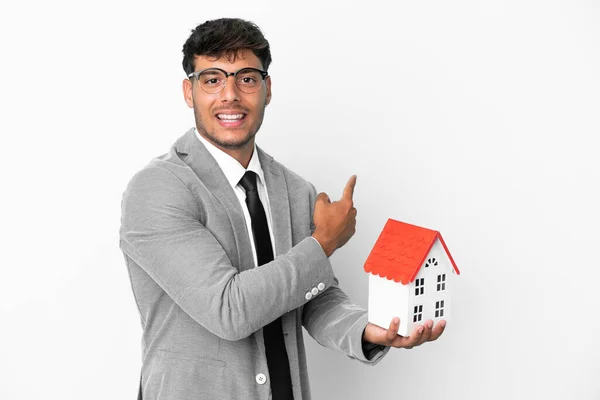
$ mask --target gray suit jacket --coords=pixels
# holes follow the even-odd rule
[[[322,345],[342,351],[352,358],[372,364],[379,360],[386,351],[379,351],[370,361],[365,358],[361,345],[361,335],[367,323],[366,312],[352,303],[338,286],[330,263],[317,241],[310,237],[314,229],[312,217],[316,191],[312,185],[258,149],[270,200],[277,256],[275,260],[258,268],[254,267],[253,256],[243,212],[236,196],[217,163],[191,129],[174,144],[168,153],[153,160],[132,178],[123,196],[120,246],[124,254],[143,328],[143,343],[142,387],[144,399],[270,399],[270,388],[262,327],[281,316],[295,399],[310,399],[302,326]],[[324,289],[307,301],[307,293],[324,283]],[[266,381],[260,379],[259,373],[267,377]]]

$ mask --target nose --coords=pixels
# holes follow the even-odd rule
[[[220,93],[220,97],[222,102],[229,102],[240,101],[240,92],[235,82],[235,76],[231,75],[226,78],[225,86]]]

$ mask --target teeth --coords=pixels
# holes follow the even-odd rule
[[[220,119],[225,120],[238,120],[243,118],[244,114],[237,114],[233,115],[227,114],[219,114],[216,116]]]

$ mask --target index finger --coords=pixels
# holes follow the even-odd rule
[[[356,184],[357,177],[356,175],[352,175],[346,185],[344,189],[343,196],[343,198],[351,201],[353,200],[352,198],[354,193],[354,189]]]

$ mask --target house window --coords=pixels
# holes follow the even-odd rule
[[[445,289],[446,278],[446,274],[442,274],[437,276],[437,291],[444,291]]]
[[[445,316],[444,315],[444,300],[442,300],[436,302],[435,317],[436,318]]]
[[[425,265],[426,268],[430,266],[438,266],[438,261],[434,258],[433,257],[428,259]]]
[[[419,306],[414,306],[414,309],[413,322],[420,322],[422,319],[423,306],[421,305],[417,305]]]
[[[417,278],[415,282],[415,296],[422,295],[424,294],[424,278]]]

